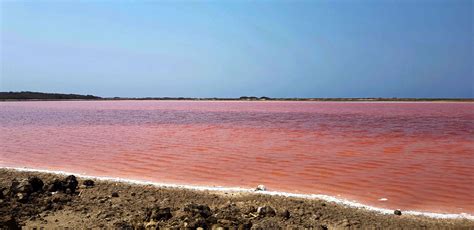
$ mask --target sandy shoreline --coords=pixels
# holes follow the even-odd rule
[[[338,197],[320,194],[311,194],[291,193],[271,190],[261,191],[256,191],[255,188],[251,189],[247,188],[235,187],[209,186],[197,185],[181,184],[161,183],[157,182],[131,179],[115,177],[93,176],[79,173],[56,170],[35,169],[23,167],[0,167],[0,169],[5,169],[23,172],[32,172],[52,174],[65,176],[72,175],[85,179],[101,180],[108,182],[115,182],[139,185],[150,185],[165,188],[184,189],[202,191],[211,191],[221,193],[255,194],[255,193],[267,195],[288,197],[292,198],[317,199],[342,205],[348,207],[365,209],[369,211],[374,211],[383,214],[394,214],[395,209],[382,208],[364,204],[354,200],[350,200]],[[445,219],[464,219],[474,220],[474,216],[466,213],[438,213],[422,211],[402,210],[404,214],[427,217]]]
[[[3,190],[3,198],[0,196],[0,226],[10,223],[32,227],[89,227],[138,228],[144,227],[155,228],[188,228],[193,229],[200,227],[207,229],[226,227],[245,229],[305,228],[326,229],[372,228],[377,227],[383,228],[434,229],[467,229],[474,228],[474,221],[466,219],[436,219],[422,216],[385,214],[364,209],[349,207],[318,199],[308,199],[243,192],[223,191],[201,191],[188,189],[152,186],[100,180],[94,180],[94,186],[87,187],[83,184],[86,178],[78,177],[76,191],[65,190],[50,192],[54,179],[66,185],[65,175],[40,172],[21,171],[10,169],[0,169],[0,190]],[[37,177],[44,183],[41,190],[30,192],[12,188],[12,181],[15,180],[28,186],[28,182],[20,180]]]

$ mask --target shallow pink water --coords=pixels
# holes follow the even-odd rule
[[[474,141],[474,103],[379,103],[301,102],[237,102],[185,101],[77,101],[73,102],[0,102],[0,166],[6,166],[69,171],[99,176],[110,176],[181,184],[253,187],[263,183],[271,190],[299,193],[334,195],[356,200],[365,204],[394,209],[474,214]],[[388,201],[378,201],[385,197]]]

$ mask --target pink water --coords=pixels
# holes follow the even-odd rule
[[[474,103],[392,103],[272,102],[153,101],[78,101],[74,102],[0,102],[0,166],[70,171],[98,176],[109,176],[181,184],[232,186],[251,188],[264,183],[269,190],[308,194],[323,194],[341,197],[384,208],[450,213],[474,213],[474,134]],[[388,201],[378,201],[385,197]]]

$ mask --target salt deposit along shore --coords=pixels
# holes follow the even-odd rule
[[[226,190],[199,190],[187,188],[168,187],[114,181],[71,176],[61,174],[2,168],[0,172],[0,229],[14,229],[22,226],[52,228],[59,227],[86,228],[145,229],[303,229],[364,229],[368,228],[393,229],[474,229],[473,218],[437,218],[415,215],[402,211],[401,215],[345,205],[320,199],[311,199],[285,196],[259,192],[255,193]]]

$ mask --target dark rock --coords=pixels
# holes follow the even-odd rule
[[[58,179],[54,179],[52,183],[48,185],[47,191],[50,192],[55,192],[63,190],[63,183]]]
[[[78,185],[78,182],[75,176],[73,175],[69,175],[71,176],[66,177],[64,181],[63,180],[64,184],[64,186],[67,190],[69,188],[71,191],[71,193],[74,193]]]
[[[396,210],[395,209],[394,214],[399,216],[403,214],[402,213],[400,210]]]
[[[284,211],[280,213],[280,216],[285,219],[291,218],[290,217],[290,212],[288,210],[284,210]]]
[[[43,190],[44,183],[43,182],[41,179],[35,176],[29,178],[28,181],[31,186],[32,190],[32,192],[38,192]]]
[[[32,186],[31,185],[28,180],[24,179],[18,182],[17,180],[13,180],[10,189],[10,193],[12,194],[23,193],[27,195],[29,195],[33,190]]]
[[[5,197],[4,192],[2,191],[6,190],[2,187],[0,187],[0,199],[4,199]]]
[[[116,192],[112,192],[111,196],[114,197],[119,197],[119,194]]]
[[[78,182],[75,176],[74,175],[70,175],[63,180],[56,179],[50,184],[48,186],[47,190],[50,192],[58,192],[60,191],[69,194],[74,194],[77,188]]]
[[[217,209],[215,214],[214,216],[218,219],[224,220],[228,220],[237,221],[241,215],[241,211],[233,202],[222,207]]]
[[[157,210],[155,214],[152,217],[158,220],[167,220],[171,218],[172,218],[172,216],[170,208],[165,208]]]
[[[206,222],[210,225],[216,224],[218,221],[218,219],[212,215],[206,218]]]
[[[146,221],[148,222],[152,220],[155,221],[165,220],[165,221],[172,218],[171,209],[167,207],[168,208],[161,208],[157,206],[156,206],[152,208],[148,208],[146,211]]]
[[[21,226],[16,220],[13,216],[9,215],[3,215],[5,216],[0,216],[0,229],[9,229],[14,230],[21,229]]]
[[[19,182],[15,179],[14,178],[11,182],[10,188],[8,192],[8,193],[13,195],[14,194],[17,192],[17,188],[19,184]]]
[[[250,222],[245,222],[247,223],[240,224],[238,228],[240,230],[250,230],[252,227],[252,223]]]
[[[190,204],[185,205],[184,210],[187,213],[193,216],[198,216],[206,218],[212,215],[212,213],[210,209],[207,205],[200,205],[192,203]]]
[[[276,213],[274,209],[272,207],[268,206],[264,206],[262,207],[258,207],[257,212],[259,216],[264,217],[271,217],[276,215]]]
[[[83,181],[83,185],[85,185],[87,187],[93,187],[95,183],[93,180],[88,179],[88,180]]]
[[[123,221],[118,221],[113,224],[114,229],[123,230],[133,230],[134,228],[135,227],[131,224],[127,222]]]
[[[39,184],[36,183],[38,182],[33,180],[33,185],[34,183],[35,187],[33,187],[29,180],[25,179],[21,180],[22,181],[13,180],[11,185],[9,194],[13,197],[17,199],[19,201],[24,203],[28,201],[31,194],[31,193],[35,192],[35,190],[39,189]]]

